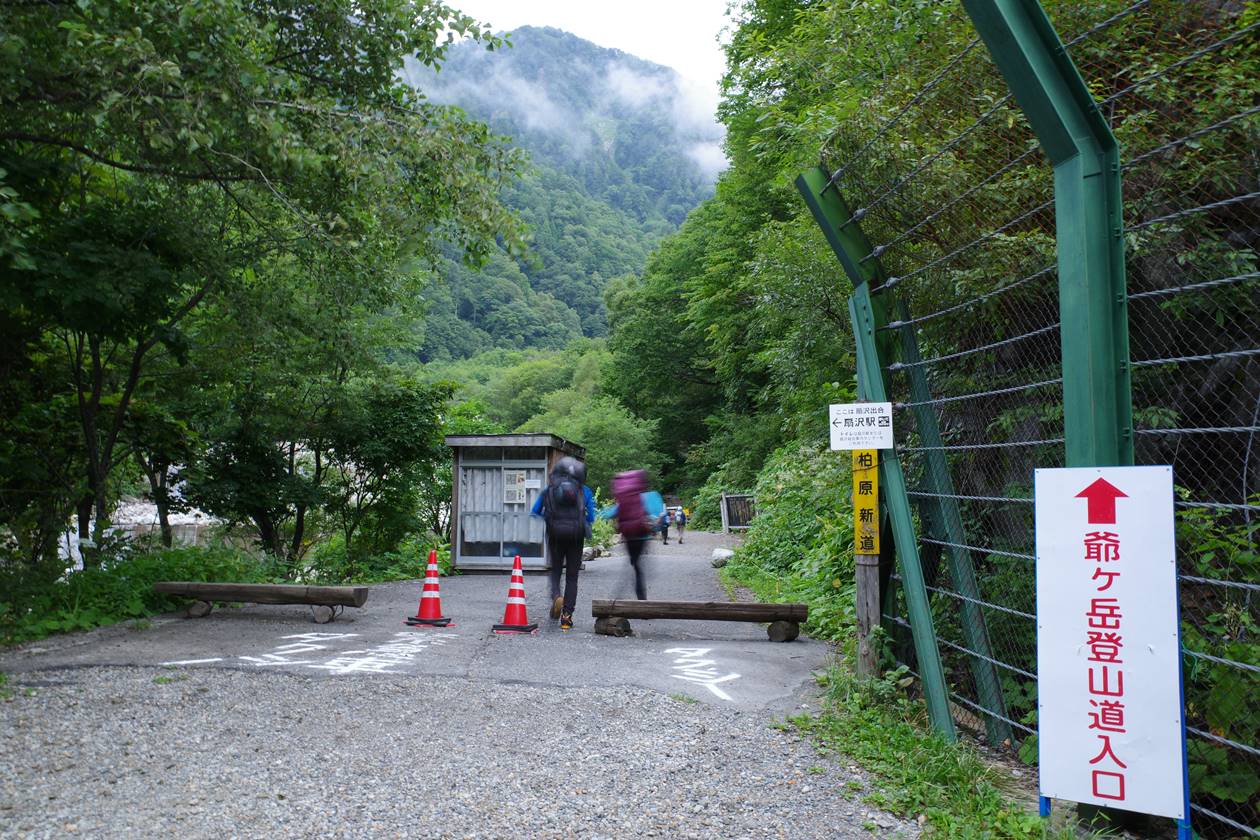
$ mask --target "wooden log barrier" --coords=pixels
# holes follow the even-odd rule
[[[366,602],[370,589],[365,586],[312,586],[281,584],[218,583],[173,581],[155,583],[152,591],[163,594],[186,596],[195,599],[185,612],[188,617],[202,617],[209,614],[214,601],[268,604],[304,604],[312,606],[312,619],[317,623],[326,623],[333,620],[343,607],[361,607]]]
[[[626,600],[593,600],[592,615],[597,619],[594,630],[599,634],[620,636],[631,635],[628,619],[661,619],[736,621],[760,623],[769,623],[768,633],[770,640],[778,642],[792,641],[799,636],[799,624],[808,618],[808,607],[804,604],[774,604],[731,602],[701,602]]]

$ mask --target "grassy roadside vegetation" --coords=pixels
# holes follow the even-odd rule
[[[874,788],[866,798],[871,804],[920,822],[930,835],[951,838],[1078,838],[1082,833],[1059,814],[1051,829],[1036,815],[1026,794],[1021,797],[1007,769],[989,764],[971,744],[949,744],[930,730],[923,703],[906,697],[913,678],[903,668],[887,671],[881,680],[859,679],[846,663],[852,660],[855,622],[849,460],[818,446],[791,445],[773,453],[757,482],[758,514],[739,549],[720,573],[726,587],[745,587],[765,602],[805,602],[811,611],[805,632],[837,644],[837,663],[819,678],[826,691],[822,713],[789,718],[788,724],[808,733],[821,751],[845,755],[869,772]]]
[[[163,550],[139,544],[115,546],[101,566],[67,572],[62,563],[33,567],[0,567],[0,647],[35,640],[59,633],[86,630],[181,609],[188,599],[154,594],[151,584],[165,580],[276,583],[304,582],[315,585],[370,584],[422,578],[430,549],[437,551],[440,574],[453,575],[449,545],[414,536],[403,541],[396,550],[381,552],[348,564],[343,545],[335,538],[312,550],[298,566],[280,561],[270,555],[229,547],[179,546]],[[608,549],[616,538],[610,521],[597,521],[590,546]]]
[[[313,584],[368,584],[422,577],[429,548],[437,548],[442,573],[450,573],[448,546],[431,546],[415,541],[359,562],[349,571],[344,562],[344,552],[313,552],[309,563],[296,570],[269,557],[230,547],[198,547],[121,551],[104,561],[101,566],[66,572],[63,568],[0,568],[0,645],[11,645],[66,632],[85,630],[181,609],[188,599],[155,594],[151,584],[165,580],[277,583],[300,581]]]
[[[1049,838],[1059,840],[1106,836],[1081,830],[1074,819],[1060,812],[1048,825],[1035,812],[1035,801],[1019,789],[1005,768],[988,763],[974,747],[965,743],[950,744],[929,729],[925,707],[918,701],[907,699],[905,688],[911,677],[902,669],[887,672],[882,679],[861,679],[843,661],[821,675],[825,704],[822,713],[789,718],[788,724],[809,735],[822,753],[839,753],[861,766],[871,777],[872,789],[864,799],[871,804],[910,819],[917,819],[928,835],[973,840],[1013,840],[1017,838]]]

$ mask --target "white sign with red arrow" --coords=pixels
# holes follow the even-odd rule
[[[1186,819],[1186,784],[1171,467],[1037,469],[1035,487],[1039,763],[1041,796]]]

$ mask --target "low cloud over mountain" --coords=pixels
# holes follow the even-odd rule
[[[563,153],[573,159],[615,150],[618,142],[627,142],[615,129],[625,123],[637,141],[657,145],[666,144],[694,166],[693,177],[710,186],[726,163],[721,150],[722,129],[715,119],[716,102],[707,90],[680,77],[675,71],[613,49],[603,48],[554,28],[523,27],[512,34],[513,48],[490,53],[473,44],[457,44],[441,73],[419,65],[408,66],[408,80],[436,102],[458,105],[502,131],[516,135],[528,149],[544,139],[544,156]],[[649,140],[640,134],[645,129],[655,135]]]

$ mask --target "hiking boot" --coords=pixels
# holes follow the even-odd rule
[[[560,630],[571,630],[573,627],[573,618],[572,613],[561,613],[560,622]]]
[[[563,595],[556,595],[553,599],[550,612],[550,616],[553,620],[559,618],[560,618],[563,608]]]

